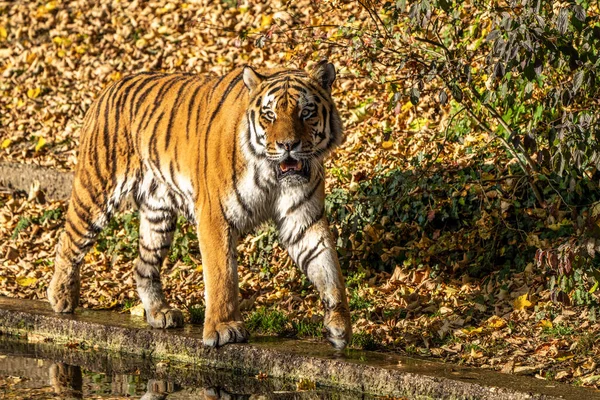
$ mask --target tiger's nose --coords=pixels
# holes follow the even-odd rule
[[[299,140],[289,140],[285,141],[277,141],[276,143],[278,147],[285,150],[289,152],[293,150],[299,150],[300,144],[301,146],[301,141]]]

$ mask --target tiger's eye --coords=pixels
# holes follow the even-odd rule
[[[309,117],[312,113],[311,111],[307,109],[303,109],[301,113],[301,115],[304,119],[305,118]]]
[[[274,120],[275,118],[275,114],[272,110],[268,110],[262,115],[266,118],[270,120]]]

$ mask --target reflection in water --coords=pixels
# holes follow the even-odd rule
[[[59,395],[60,398],[71,399],[78,399],[83,398],[83,381],[81,368],[77,366],[73,366],[62,363],[55,363],[50,365],[49,372],[50,382],[55,394]]]
[[[226,400],[246,400],[259,398],[280,399],[358,399],[366,397],[355,394],[345,394],[320,390],[308,392],[297,391],[295,383],[266,379],[259,379],[223,371],[200,369],[187,365],[180,369],[174,369],[166,374],[152,368],[153,364],[151,360],[140,361],[137,367],[129,364],[125,369],[115,368],[116,363],[108,367],[99,363],[94,364],[93,370],[99,369],[107,373],[93,372],[89,366],[82,367],[66,363],[41,359],[35,354],[24,356],[11,354],[3,355],[0,346],[0,398],[70,399],[135,398],[145,400],[185,400],[189,399]],[[91,355],[90,352],[67,353],[72,356]]]
[[[81,367],[70,365],[63,363],[52,363],[49,368],[50,384],[55,395],[62,399],[80,399],[84,398],[84,381]],[[163,380],[150,379],[147,384],[146,391],[139,400],[164,400],[169,398],[169,395],[182,390],[177,384]],[[240,400],[249,399],[250,395],[242,395],[232,394],[220,388],[203,389],[199,394],[195,390],[196,395],[203,394],[203,398],[207,400]],[[115,376],[110,379],[107,375],[104,384],[111,384],[111,394],[124,395],[131,394],[129,380],[130,376],[125,375],[123,376]],[[96,374],[94,379],[96,384],[100,383],[98,374]]]

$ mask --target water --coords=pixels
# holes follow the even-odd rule
[[[245,376],[229,371],[223,371],[120,354],[109,354],[102,350],[86,349],[77,349],[46,343],[31,343],[0,335],[0,399],[141,399],[145,400],[206,399],[363,399],[371,397],[356,393],[338,392],[315,386],[312,381],[292,382],[261,376]]]

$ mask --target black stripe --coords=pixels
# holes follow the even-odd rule
[[[323,218],[325,210],[323,208],[315,220],[313,220],[310,224],[303,228],[299,234],[292,240],[288,242],[288,246],[293,246],[299,243],[304,237],[309,229],[313,227],[315,225]]]
[[[141,127],[141,131],[144,131],[148,126],[152,118],[160,106],[163,105],[163,101],[165,96],[170,90],[174,85],[183,80],[187,78],[179,75],[175,75],[174,77],[170,77],[171,79],[165,82],[154,99],[153,106],[148,117],[145,121],[144,126]]]
[[[288,209],[287,214],[293,213],[294,212],[303,205],[307,202],[313,197],[317,190],[320,186],[322,180],[320,177],[316,182],[312,189],[303,196],[303,198],[293,205]]]
[[[233,141],[232,150],[232,183],[236,197],[236,199],[243,209],[249,216],[251,219],[253,216],[253,212],[242,197],[237,186],[238,181],[237,176],[237,170],[236,166],[237,162],[237,134]]]
[[[263,186],[259,179],[259,172],[255,164],[254,169],[254,175],[253,177],[254,183],[263,193],[267,193],[269,192],[269,188],[267,186]]]
[[[282,89],[282,86],[276,86],[272,88],[267,92],[266,96],[267,95],[268,96],[276,92],[281,89]]]
[[[160,76],[155,76],[148,77],[143,80],[139,87],[133,92],[131,100],[130,109],[130,120],[132,124],[134,119],[134,114],[137,114],[137,112],[141,106],[142,103],[153,89],[157,81]],[[138,97],[138,94],[149,85],[153,85],[151,87]]]
[[[154,282],[155,281],[160,281],[159,272],[154,264],[146,264],[153,268],[150,269],[150,276],[143,274],[142,274],[140,270],[141,266],[138,262],[136,266],[135,272],[139,277],[144,279],[148,279]]]
[[[144,215],[144,218],[149,222],[152,224],[156,224],[163,223],[172,219],[173,218],[172,214],[168,213],[170,214],[159,216],[161,217],[149,217],[148,215]]]
[[[306,254],[302,258],[302,253],[298,258],[298,264],[305,274],[306,273],[311,262],[319,256],[322,252],[326,250],[326,248],[322,248],[318,253],[317,251],[323,243],[325,239],[321,238],[317,244]]]
[[[176,193],[183,197],[185,197],[185,195],[181,189],[178,185],[175,176],[175,169],[172,159],[169,163],[169,172],[171,176],[171,180],[173,185],[170,189],[174,189]]]
[[[225,221],[229,227],[233,227],[234,225],[230,219],[228,218],[224,208],[220,199],[218,201],[221,213]]]
[[[170,249],[171,245],[171,243],[165,244],[154,248],[145,246],[141,240],[139,242],[139,246],[145,251],[150,253],[155,252],[159,252]]]
[[[144,256],[140,251],[138,255],[138,256],[140,260],[146,264],[151,266],[156,265],[160,265],[162,262],[160,255],[153,254],[149,255],[154,259],[150,260]]]
[[[203,87],[203,82],[197,82],[197,87],[195,88],[190,100],[188,104],[188,110],[186,124],[186,141],[189,141],[190,129],[190,125],[192,112],[192,108],[200,91]],[[196,120],[196,126],[197,124],[197,118]],[[199,106],[198,109],[200,108]]]
[[[292,85],[289,87],[305,94],[309,93],[308,92],[308,89],[304,86],[296,85]]]
[[[187,89],[189,84],[193,79],[189,79],[182,82],[177,92],[175,100],[175,104],[172,106],[167,127],[167,130],[165,136],[165,151],[169,147],[170,143],[171,134],[173,126],[173,121],[175,117],[177,111],[179,107],[183,102],[183,98],[182,94],[184,89]]]
[[[69,238],[70,242],[76,247],[79,254],[87,247],[90,245],[90,239],[84,239],[83,243],[80,244],[78,243],[79,239],[74,239],[67,229],[64,230],[65,235]],[[71,248],[71,252],[73,252],[72,250]]]
[[[164,234],[174,232],[176,229],[176,223],[177,222],[173,221],[166,226],[161,228],[156,228],[152,226],[151,225],[151,230],[156,233]]]
[[[242,80],[243,74],[241,71],[233,80],[229,83],[216,107],[210,117],[207,126],[205,133],[204,142],[204,149],[203,172],[204,176],[205,190],[208,192],[208,179],[207,175],[208,171],[208,141],[211,130],[212,124],[216,116],[222,108],[222,106],[228,96],[235,86],[237,84]],[[209,202],[209,208],[211,208],[211,197],[209,192],[207,195]],[[223,77],[215,84],[213,91],[221,81]]]

